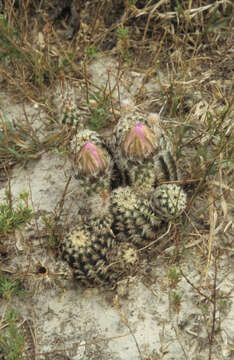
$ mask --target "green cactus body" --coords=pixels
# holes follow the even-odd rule
[[[79,125],[80,120],[79,118],[79,114],[77,108],[74,108],[74,107],[64,112],[63,116],[61,120],[62,124],[66,124],[69,128],[73,127],[74,129],[75,127],[76,131]]]
[[[120,241],[129,241],[136,245],[142,245],[146,241],[154,239],[156,229],[160,226],[162,222],[159,218],[154,215],[150,206],[150,202],[139,194],[129,187],[119,187],[112,192],[111,197],[111,209],[114,219],[112,228],[117,240]]]
[[[183,189],[179,186],[175,184],[164,184],[157,187],[153,192],[151,198],[151,207],[155,215],[156,216],[165,221],[169,221],[181,215],[185,209],[187,205],[187,196]]]
[[[112,285],[125,274],[134,271],[138,262],[138,254],[136,249],[133,244],[127,243],[121,245],[117,242],[111,229],[113,221],[113,216],[110,210],[109,196],[106,194],[104,195],[98,195],[94,197],[90,209],[90,213],[88,218],[82,218],[78,225],[73,228],[65,237],[61,243],[60,247],[62,259],[69,264],[73,272],[74,278],[85,284],[94,285]]]
[[[74,278],[80,280],[85,283],[88,282],[98,284],[102,284],[109,280],[109,275],[106,269],[107,265],[107,254],[114,245],[114,238],[112,234],[107,232],[104,234],[98,234],[94,233],[92,227],[82,225],[78,225],[67,235],[61,245],[62,259],[66,261],[73,270]]]
[[[173,182],[177,181],[181,179],[181,175],[179,170],[176,164],[176,162],[171,152],[169,151],[161,151],[155,158],[153,169],[154,171],[155,186],[156,186],[164,182],[169,182],[167,181]]]
[[[76,96],[75,91],[72,85],[67,81],[63,78],[61,78],[56,87],[53,95],[52,102],[56,109],[58,121],[61,123],[59,124],[67,125],[69,129],[72,128],[78,129],[78,127],[82,128],[82,125],[80,119],[78,108],[76,102]]]
[[[164,182],[172,182],[180,180],[180,175],[173,157],[169,151],[161,151],[150,161],[146,161],[141,164],[137,164],[133,163],[130,167],[128,174],[131,187],[142,193],[146,196],[154,191],[157,186]]]
[[[116,243],[108,253],[107,256],[108,264],[106,270],[108,271],[109,277],[112,283],[126,275],[128,276],[132,274],[136,271],[137,266],[139,262],[139,258],[137,248],[133,244],[128,242],[126,243]]]
[[[112,228],[118,241],[129,241],[136,245],[141,246],[155,238],[156,232],[163,221],[169,221],[180,215],[186,208],[187,201],[185,192],[178,186],[174,184],[163,184],[154,190],[150,200],[148,200],[140,193],[138,193],[129,187],[119,188],[113,191],[111,195],[111,209],[114,219]]]
[[[142,192],[146,197],[151,191],[155,185],[155,175],[154,162],[148,161],[146,162],[141,163],[143,164],[136,164],[132,163],[127,174],[128,180],[132,188],[136,189],[138,192]]]

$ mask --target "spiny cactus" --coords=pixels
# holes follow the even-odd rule
[[[90,282],[102,284],[109,280],[106,270],[107,262],[107,254],[114,245],[114,238],[110,231],[105,234],[95,234],[89,226],[81,224],[77,226],[66,236],[61,244],[62,259],[68,263],[73,270],[74,276],[75,278],[84,282]]]
[[[146,241],[154,239],[156,229],[162,224],[162,220],[154,215],[150,205],[150,201],[144,197],[136,193],[133,188],[127,187],[120,187],[111,192],[111,210],[114,219],[113,223],[112,228],[117,240],[125,242],[129,241],[137,245],[142,245]]]
[[[155,159],[154,165],[155,181],[155,185],[158,185],[166,181],[174,182],[179,180],[181,179],[181,175],[176,163],[175,159],[170,151],[161,151]]]
[[[159,152],[172,152],[172,146],[170,141],[163,131],[157,118],[156,114],[150,114],[147,116],[137,113],[131,113],[122,117],[114,130],[113,136],[110,145],[113,155],[115,161],[122,174],[123,178],[126,179],[126,184],[144,191],[145,193],[150,191],[157,181],[155,168]]]
[[[152,115],[144,116],[137,112],[122,116],[114,131],[109,151],[102,139],[96,132],[89,130],[81,130],[75,135],[70,144],[74,176],[78,179],[88,195],[92,195],[87,202],[89,211],[88,216],[83,218],[78,224],[63,240],[61,244],[62,258],[69,264],[73,271],[74,277],[83,282],[97,284],[115,283],[126,271],[134,272],[138,263],[138,252],[135,246],[142,246],[155,239],[157,231],[164,221],[168,222],[180,215],[186,208],[187,200],[185,192],[176,183],[165,184],[164,182],[174,182],[179,179],[179,175],[175,160],[172,155],[172,145],[159,124],[157,116]],[[119,187],[111,191],[115,164],[127,178],[130,186]]]
[[[124,276],[132,274],[136,269],[139,262],[139,258],[137,248],[131,243],[127,242],[125,243],[116,243],[108,253],[107,256],[108,263],[107,267],[107,271],[112,273],[109,276],[111,281],[115,281],[122,278]]]
[[[111,179],[113,167],[113,162],[110,154],[99,136],[96,132],[89,130],[82,130],[74,137],[71,143],[71,152],[73,171],[74,176],[80,181],[82,185],[88,193],[97,192],[110,189]]]
[[[187,202],[185,191],[175,184],[163,184],[153,191],[153,193],[150,199],[146,199],[141,193],[138,193],[129,187],[119,188],[113,191],[111,195],[111,209],[114,219],[112,228],[117,240],[120,241],[129,241],[136,245],[141,246],[147,242],[154,239],[156,232],[163,221],[169,221],[178,216],[185,210]]]
[[[146,161],[141,164],[137,164],[133,163],[129,168],[127,174],[129,183],[131,187],[142,193],[146,196],[152,192],[157,186],[165,182],[174,182],[180,180],[181,176],[175,160],[171,152],[169,151],[161,151],[150,161]]]
[[[183,189],[179,186],[175,184],[164,184],[157,187],[153,192],[151,198],[151,206],[155,215],[156,216],[165,221],[169,221],[179,216],[185,209],[187,205],[187,198],[186,194]]]
[[[109,208],[109,197],[105,194],[105,198],[101,195],[97,196],[92,205],[88,219],[82,219],[76,227],[62,240],[60,249],[62,257],[70,266],[73,272],[74,278],[86,284],[114,284],[124,273],[133,271],[138,263],[138,256],[136,248],[131,243],[120,244],[116,242],[115,237],[111,229],[113,218]],[[98,201],[101,209],[97,206]]]
[[[78,107],[77,107],[75,90],[69,81],[65,80],[63,75],[60,75],[60,78],[59,78],[52,96],[52,103],[56,110],[56,117],[60,124],[67,125],[69,129],[73,128],[77,130],[78,127],[82,129],[82,123],[80,119]]]
[[[85,176],[92,177],[97,176],[105,172],[107,165],[107,160],[104,153],[103,149],[102,149],[96,145],[89,141],[88,140],[83,146],[77,155],[76,159],[81,176]]]
[[[134,272],[138,263],[138,254],[134,244],[126,242],[121,244],[115,239],[115,235],[112,231],[113,216],[110,210],[110,197],[109,193],[105,192],[92,197],[90,212],[87,218],[84,217],[80,218],[78,224],[61,240],[60,248],[62,259],[68,263],[73,272],[74,278],[85,284],[94,285],[98,284],[103,285],[113,285],[124,275]]]
[[[141,123],[138,123],[132,127],[126,137],[121,144],[121,151],[125,157],[134,160],[138,160],[142,161],[143,159],[148,158],[154,154],[155,150],[156,136],[152,130],[146,125]]]
[[[65,238],[61,245],[62,259],[66,261],[71,267],[75,279],[86,285],[114,285],[116,281],[128,272],[128,274],[134,271],[138,263],[138,256],[136,248],[131,244],[118,244],[116,243],[112,234],[108,232],[104,233],[101,235],[95,235],[90,227],[81,225],[75,227]]]
[[[87,224],[92,227],[92,232],[96,234],[105,234],[106,232],[113,233],[111,229],[113,221],[113,217],[110,211],[110,191],[105,190],[93,195],[90,198],[87,203],[88,210],[88,214],[83,216],[80,222]]]
[[[166,138],[158,120],[156,116],[154,121],[153,114],[146,115],[135,112],[121,117],[113,132],[112,144],[113,148],[117,151],[120,158],[124,158],[126,160],[133,160],[137,162],[141,162],[144,159],[153,155],[157,152],[160,147],[164,147],[168,141],[163,142],[163,138]],[[136,152],[133,151],[135,147]]]

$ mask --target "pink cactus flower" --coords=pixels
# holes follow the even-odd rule
[[[103,150],[96,145],[89,141],[88,141],[82,148],[79,153],[77,159],[80,168],[83,175],[91,176],[95,176],[96,175],[104,172],[107,166],[107,163],[106,156]]]
[[[138,158],[140,159],[149,157],[150,156],[154,153],[155,149],[156,137],[152,130],[147,127],[146,125],[139,123],[134,126],[130,131],[126,137],[122,144],[122,149],[126,156],[129,157],[137,159]]]

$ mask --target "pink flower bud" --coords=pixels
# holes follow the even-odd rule
[[[134,126],[130,131],[126,137],[122,144],[122,149],[126,156],[132,158],[138,159],[146,158],[153,154],[155,150],[156,137],[152,130],[145,125],[140,123]]]
[[[83,175],[91,176],[95,176],[96,175],[104,172],[107,166],[107,163],[106,156],[103,150],[96,145],[89,141],[81,148],[81,149],[79,153],[78,154],[77,161]]]

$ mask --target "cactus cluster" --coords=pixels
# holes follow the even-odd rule
[[[123,244],[118,244],[111,233],[106,232],[102,234],[98,234],[94,232],[92,226],[78,225],[64,238],[61,245],[62,259],[66,261],[73,270],[73,277],[84,284],[104,285],[107,283],[112,284],[120,278],[124,273],[133,271],[138,263],[138,256],[136,248],[131,244],[121,243]]]
[[[150,199],[146,199],[142,193],[136,193],[135,190],[129,187],[120,187],[112,192],[111,209],[113,216],[113,223],[112,228],[117,240],[120,241],[129,241],[137,246],[141,246],[148,242],[153,240],[158,229],[163,221],[169,221],[180,215],[186,209],[186,195],[182,188],[174,184],[163,184],[153,190]]]
[[[182,214],[186,207],[187,200],[185,192],[176,182],[180,177],[172,151],[172,144],[161,127],[157,116],[152,114],[145,116],[137,112],[132,112],[121,117],[113,132],[111,139],[107,144],[96,132],[84,129],[76,134],[70,144],[72,159],[71,157],[74,178],[78,179],[80,185],[90,197],[90,209],[88,217],[79,222],[75,228],[64,238],[61,244],[62,258],[67,261],[73,270],[75,278],[97,284],[112,283],[127,271],[133,271],[138,263],[138,248],[155,239],[156,233],[163,222],[168,222]],[[115,167],[119,169],[123,180],[120,185],[112,189]]]
[[[126,271],[130,272],[134,270],[138,262],[138,256],[137,251],[134,245],[125,243],[119,244],[116,240],[112,230],[113,217],[110,211],[110,199],[107,193],[105,196],[99,195],[95,201],[101,202],[102,212],[95,209],[89,216],[89,218],[84,219],[69,232],[62,240],[60,246],[62,257],[70,266],[73,270],[74,278],[85,284],[103,285],[107,283],[114,284]]]

